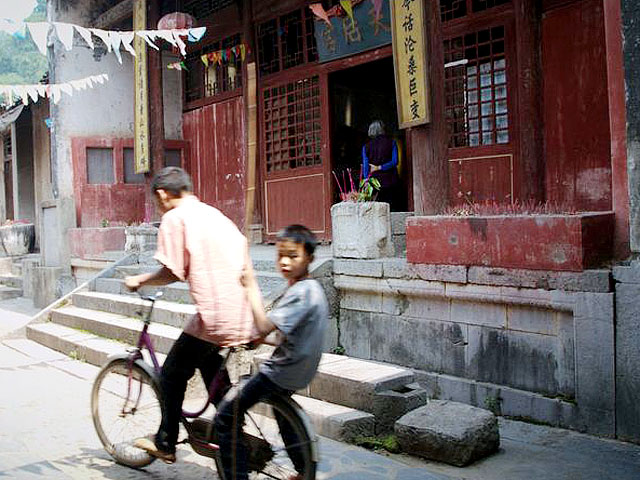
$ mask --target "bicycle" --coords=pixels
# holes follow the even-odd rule
[[[93,422],[98,436],[106,451],[120,464],[140,470],[157,459],[132,444],[138,438],[155,434],[161,421],[161,391],[159,381],[160,366],[148,331],[155,302],[163,293],[152,296],[140,295],[142,299],[151,303],[146,315],[142,315],[143,325],[136,346],[125,353],[111,356],[99,372],[92,388],[91,403]],[[239,440],[244,442],[248,452],[247,462],[250,478],[288,479],[297,473],[287,453],[287,449],[297,448],[304,465],[304,472],[298,472],[304,480],[315,480],[317,460],[317,440],[307,416],[301,407],[290,397],[281,396],[261,401],[241,418],[243,428]],[[187,438],[179,443],[189,443],[195,452],[214,459],[221,480],[225,480],[212,414],[211,419],[202,416],[211,404],[215,406],[232,387],[227,368],[228,359],[242,347],[233,347],[228,349],[221,366],[208,388],[208,396],[203,406],[198,411],[182,411],[181,422],[187,432]],[[298,442],[294,444],[285,445],[275,421],[276,415],[288,423]],[[147,350],[151,364],[143,357],[143,349]]]

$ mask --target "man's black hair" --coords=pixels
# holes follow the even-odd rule
[[[279,232],[276,239],[278,241],[284,241],[288,240],[298,244],[303,244],[306,253],[310,256],[314,254],[318,241],[315,235],[306,227],[302,225],[294,224],[286,227]]]
[[[191,179],[188,173],[183,169],[179,167],[170,167],[166,167],[159,171],[155,176],[152,183],[152,192],[155,192],[161,189],[175,196],[179,196],[184,192],[193,192],[193,187]]]

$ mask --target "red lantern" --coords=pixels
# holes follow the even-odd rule
[[[164,15],[158,22],[158,29],[161,30],[188,29],[193,27],[196,22],[194,18],[190,15],[186,13],[180,12],[174,12]]]

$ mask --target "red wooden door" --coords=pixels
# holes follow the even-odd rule
[[[195,194],[203,201],[216,207],[235,222],[238,227],[242,229],[244,225],[245,185],[244,120],[243,98],[238,96],[230,99],[210,105],[185,113],[183,117],[184,123],[183,128],[185,140],[189,141],[191,146],[190,170],[193,178]]]
[[[271,238],[283,227],[290,224],[302,224],[308,227],[321,239],[330,240],[330,195],[328,177],[329,164],[327,160],[328,144],[326,127],[328,123],[327,76],[318,74],[300,78],[288,77],[260,89],[261,162],[264,182],[264,221],[267,238]]]

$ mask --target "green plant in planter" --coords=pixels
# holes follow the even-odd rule
[[[366,178],[361,178],[357,184],[357,188],[350,169],[347,169],[347,179],[342,171],[342,183],[334,170],[333,173],[339,188],[341,201],[346,202],[366,202],[375,201],[378,192],[381,186],[378,179],[370,176]]]

